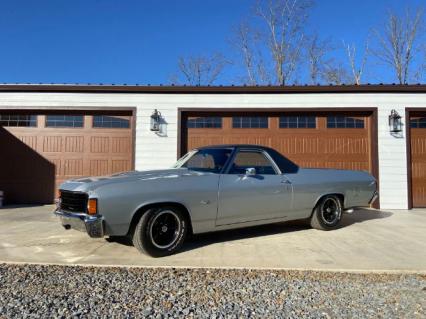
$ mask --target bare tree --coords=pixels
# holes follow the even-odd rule
[[[332,51],[332,48],[329,40],[320,40],[318,35],[316,34],[308,41],[306,50],[307,52],[307,57],[309,65],[309,76],[311,84],[315,84],[319,83],[322,77],[325,70],[325,65],[330,63],[326,56]]]
[[[210,85],[214,84],[218,77],[223,71],[226,65],[230,63],[222,54],[218,53],[208,56],[201,56],[179,57],[178,62],[179,75],[175,75],[172,77],[172,81],[181,84],[181,83],[199,86],[202,85]]]
[[[264,82],[264,78],[265,74],[264,69],[265,69],[264,64],[263,66],[264,61],[261,57],[261,52],[257,52],[257,45],[258,35],[256,31],[252,28],[248,22],[244,21],[239,24],[235,30],[235,35],[232,40],[232,44],[239,50],[242,56],[242,63],[247,74],[243,78],[243,82],[251,85],[255,85]]]
[[[243,64],[246,70],[247,74],[248,84],[253,85],[257,83],[256,78],[255,72],[254,67],[255,69],[254,55],[252,45],[251,34],[252,34],[250,26],[247,23],[243,22],[236,29],[236,42],[240,47],[243,59]]]
[[[423,43],[421,48],[422,52],[422,57],[421,66],[418,71],[418,72],[415,77],[420,80],[420,81],[424,79],[426,75],[426,43]]]
[[[325,64],[323,70],[321,74],[323,81],[328,84],[336,85],[340,85],[350,83],[350,76],[347,70],[342,64],[337,62],[333,60],[331,60],[331,61]]]
[[[305,38],[304,27],[307,17],[308,9],[312,6],[312,1],[308,0],[268,0],[265,5],[265,1],[258,1],[255,10],[256,15],[261,18],[267,27],[264,33],[265,39],[271,55],[274,67],[275,75],[275,82],[280,85],[286,85],[291,81],[300,59]]]
[[[399,83],[402,84],[407,84],[412,76],[411,71],[412,64],[418,49],[418,39],[420,34],[419,30],[422,24],[423,14],[423,9],[417,9],[414,15],[411,15],[408,9],[403,17],[389,11],[387,22],[382,32],[375,30],[374,33],[378,41],[378,47],[371,51],[374,56],[381,61],[392,68]]]
[[[267,82],[279,85],[285,85],[295,80],[297,69],[301,60],[302,51],[305,41],[304,27],[307,19],[307,14],[312,3],[312,0],[258,0],[254,8],[250,23],[245,22],[239,25],[236,29],[235,42],[242,57],[242,63],[246,71],[246,77],[249,84],[263,84]]]
[[[346,44],[343,40],[343,45],[346,51],[348,61],[354,84],[360,85],[368,57],[369,49],[369,41],[367,40],[365,44],[364,50],[363,54],[359,63],[357,61],[357,55],[356,46],[353,44]]]

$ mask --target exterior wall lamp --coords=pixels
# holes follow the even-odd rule
[[[156,109],[155,109],[151,116],[150,126],[150,130],[155,132],[159,132],[160,130],[161,118],[161,113]]]
[[[398,133],[402,131],[402,126],[401,117],[395,109],[393,109],[392,111],[391,109],[391,114],[389,116],[389,122],[390,132],[393,133]]]

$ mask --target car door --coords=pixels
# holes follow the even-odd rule
[[[218,212],[216,222],[216,226],[256,221],[278,219],[285,217],[292,208],[292,186],[288,179],[280,173],[278,168],[267,154],[262,150],[238,149],[226,173],[220,175],[219,183],[218,206]],[[252,174],[247,174],[248,169]]]

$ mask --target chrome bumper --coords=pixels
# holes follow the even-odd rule
[[[79,231],[86,232],[89,236],[93,238],[97,238],[104,237],[104,225],[102,216],[91,216],[84,213],[76,213],[66,212],[59,209],[54,210],[54,214],[60,218],[62,225],[65,229],[74,229]]]

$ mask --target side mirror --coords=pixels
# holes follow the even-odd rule
[[[247,168],[245,174],[247,176],[255,176],[256,174],[256,169],[254,168]]]

